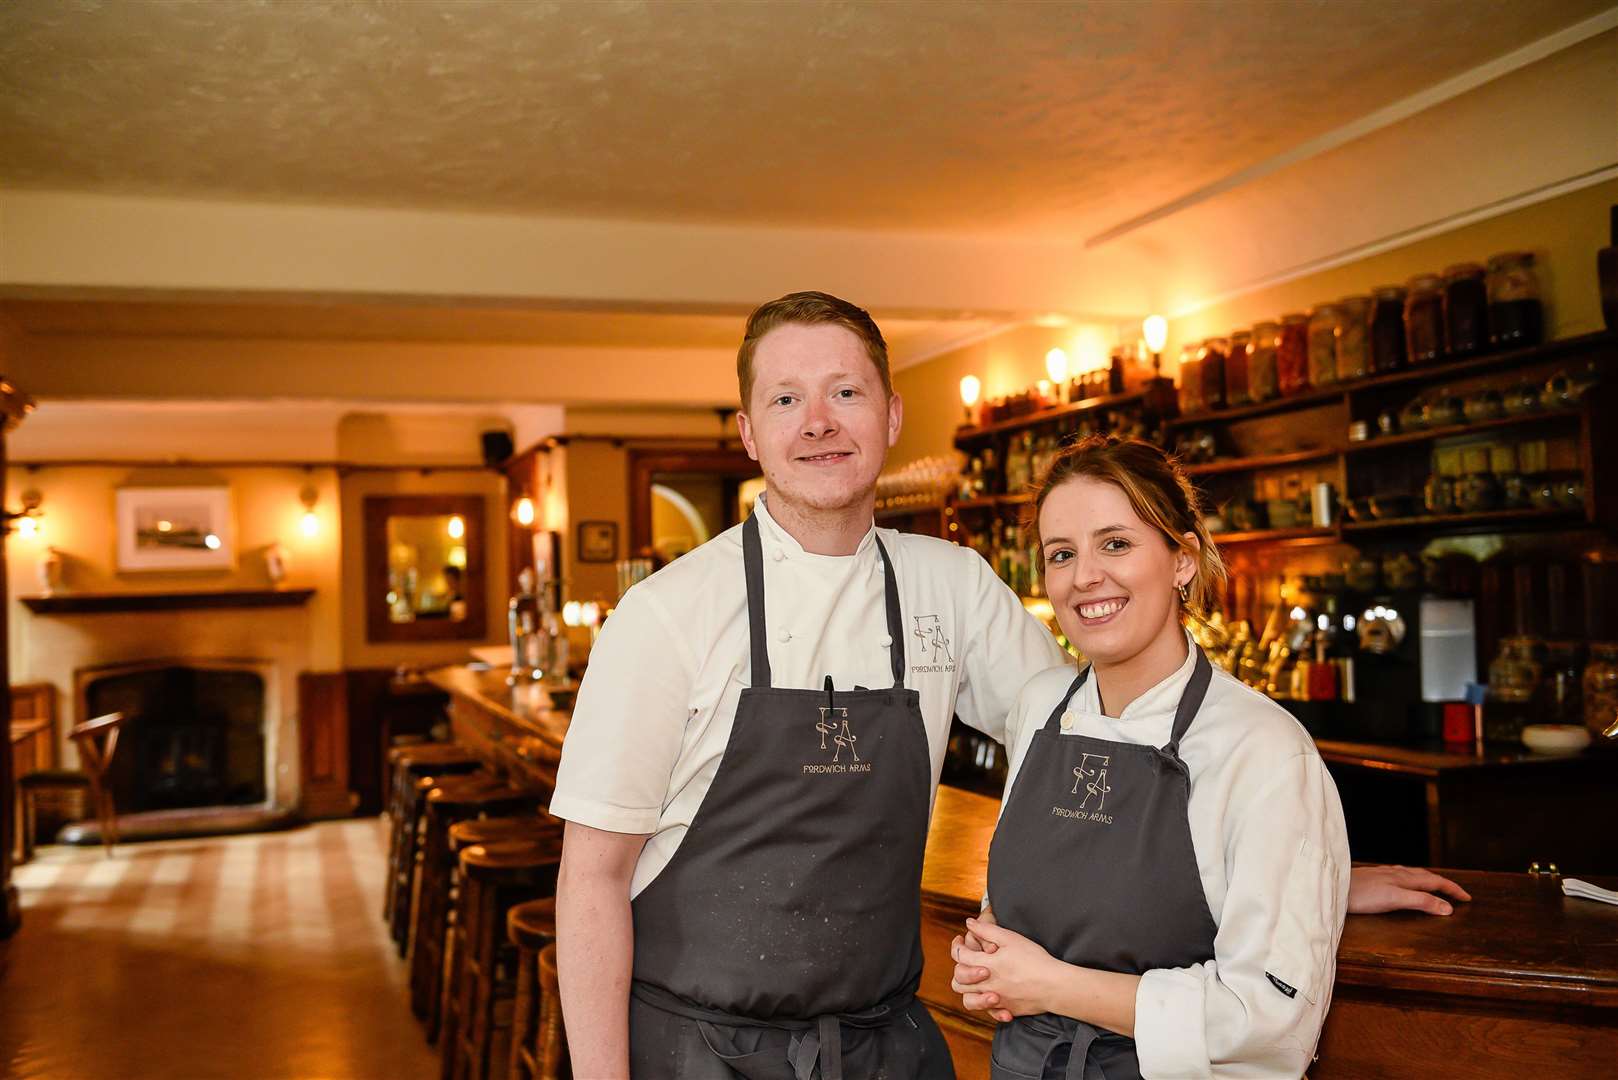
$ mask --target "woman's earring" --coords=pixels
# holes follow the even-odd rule
[[[1187,584],[1178,585],[1178,592],[1182,603],[1189,603],[1189,595],[1188,582]]]

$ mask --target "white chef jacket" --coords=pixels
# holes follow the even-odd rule
[[[651,834],[632,876],[631,895],[638,895],[671,860],[712,783],[730,735],[741,690],[752,682],[741,526],[736,526],[677,560],[628,591],[604,626],[591,654],[565,741],[550,812],[558,817],[613,832]],[[906,686],[918,691],[929,744],[934,792],[946,750],[952,714],[997,740],[1004,741],[1004,723],[1019,690],[1032,675],[1058,662],[1063,655],[1048,631],[1028,613],[976,552],[936,538],[872,528],[851,556],[811,554],[771,519],[762,498],[756,505],[763,554],[768,651],[774,687],[820,689],[829,674],[838,690],[892,686],[882,566],[874,539],[878,533],[894,563],[905,633]]]
[[[1137,990],[1135,1039],[1143,1077],[1300,1077],[1311,1062],[1333,988],[1336,952],[1346,912],[1351,862],[1339,795],[1310,736],[1286,710],[1215,666],[1206,698],[1178,749],[1190,775],[1189,824],[1200,880],[1217,929],[1214,960],[1185,968],[1148,970]],[[1170,739],[1175,709],[1196,662],[1194,651],[1179,669],[1111,718],[1102,714],[1093,676],[1074,694],[1075,735],[1163,747]],[[1008,723],[1008,798],[1034,734],[1045,723],[1077,672],[1070,663],[1036,675],[1022,693]],[[1290,997],[1268,975],[1297,991]]]

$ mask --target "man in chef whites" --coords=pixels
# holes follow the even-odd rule
[[[885,341],[865,310],[825,293],[801,291],[763,305],[750,316],[738,355],[741,441],[765,474],[766,492],[749,518],[626,592],[593,649],[563,752],[551,813],[568,821],[558,894],[559,975],[574,1075],[586,1080],[628,1077],[939,1080],[955,1076],[942,1035],[914,994],[920,976],[919,886],[928,819],[953,715],[999,741],[1017,693],[1031,676],[1064,660],[1054,640],[971,548],[873,527],[875,481],[900,430],[903,406],[891,387]],[[1426,872],[1376,868],[1356,872],[1350,910],[1448,909],[1441,899],[1416,890],[1445,887]],[[829,724],[858,733],[858,761],[820,752]],[[931,648],[905,652],[910,615],[922,618],[946,662],[930,664]]]

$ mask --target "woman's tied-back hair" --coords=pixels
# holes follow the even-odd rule
[[[1148,442],[1109,435],[1090,436],[1060,450],[1034,488],[1032,510],[1037,549],[1043,552],[1043,540],[1039,535],[1039,514],[1049,493],[1070,479],[1083,476],[1119,487],[1141,520],[1159,532],[1170,548],[1186,552],[1195,562],[1195,575],[1187,585],[1186,613],[1199,620],[1206,620],[1221,599],[1227,577],[1225,565],[1202,520],[1201,499],[1185,470],[1160,448]],[[1184,538],[1187,532],[1197,538],[1195,547]]]
[[[886,342],[875,322],[865,310],[847,301],[823,292],[803,291],[789,294],[761,305],[749,316],[737,359],[737,371],[742,411],[748,412],[754,383],[754,354],[759,341],[771,331],[781,326],[793,324],[804,325],[832,324],[844,327],[860,340],[877,371],[886,395],[893,396]]]

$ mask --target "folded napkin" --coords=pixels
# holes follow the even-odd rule
[[[1610,891],[1576,878],[1562,878],[1562,888],[1565,895],[1585,899],[1611,904],[1618,905],[1618,892]]]

